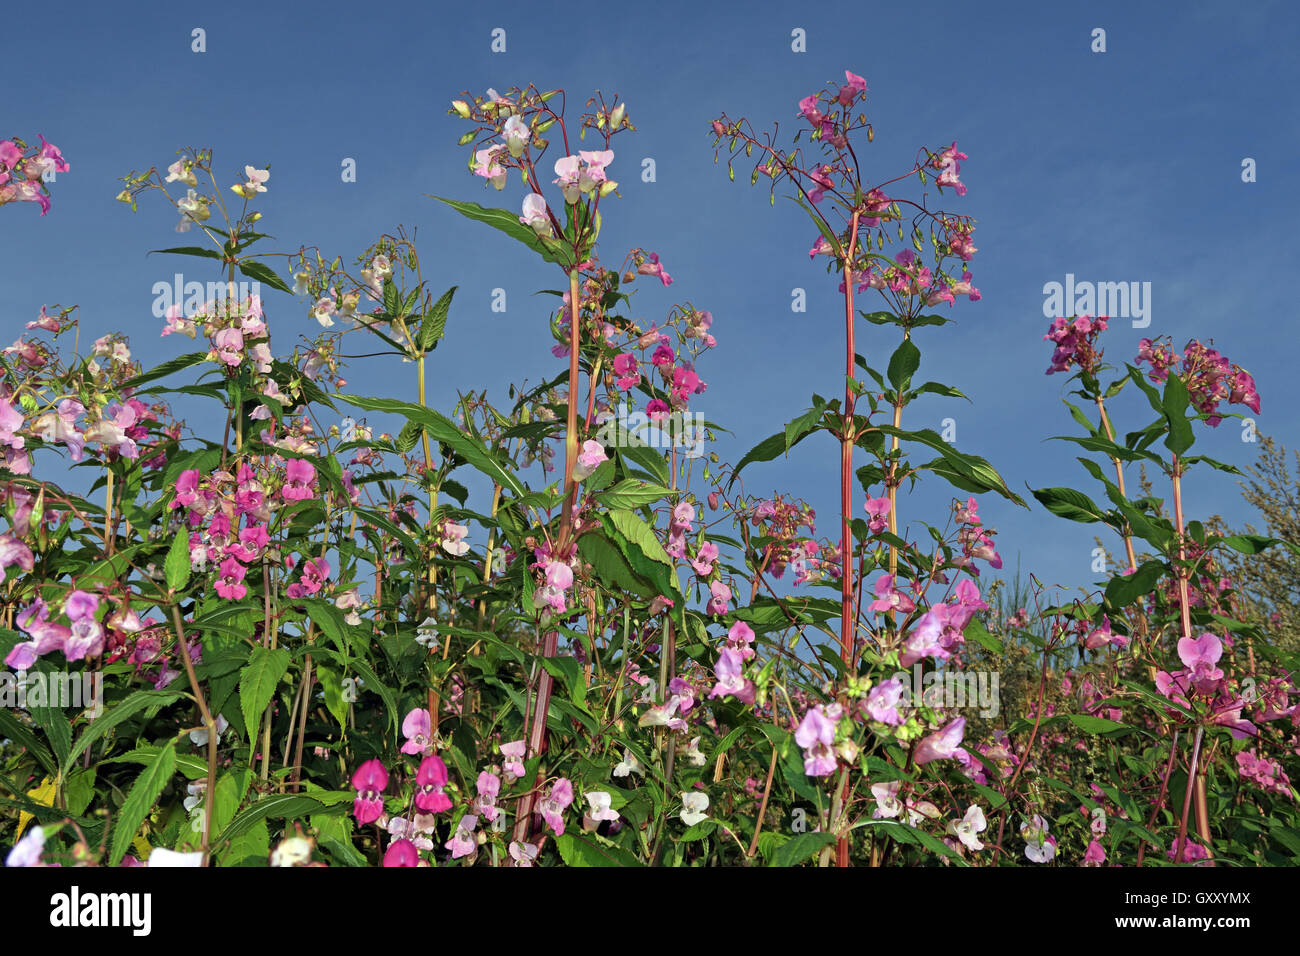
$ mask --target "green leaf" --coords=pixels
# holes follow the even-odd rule
[[[1135,728],[1107,719],[1090,715],[1078,714],[1068,714],[1067,718],[1086,734],[1099,735],[1118,735],[1114,732],[1119,731],[1125,733],[1133,732]]]
[[[482,443],[461,431],[452,421],[439,413],[416,404],[391,399],[338,395],[338,398],[358,408],[400,415],[421,426],[434,439],[449,446],[471,465],[517,496],[525,495],[525,488]]]
[[[920,350],[910,339],[904,339],[891,357],[887,369],[887,375],[888,379],[895,389],[900,391],[906,389],[910,384],[912,376],[919,367],[920,361]]]
[[[0,737],[6,737],[25,748],[52,775],[57,773],[57,765],[50,751],[31,731],[28,726],[19,721],[13,713],[7,709],[0,708]]]
[[[1085,494],[1066,487],[1057,487],[1031,490],[1034,497],[1052,513],[1069,520],[1084,523],[1093,523],[1104,519],[1104,512]]]
[[[438,299],[421,323],[419,333],[419,344],[422,352],[427,353],[434,349],[444,335],[451,301],[458,287],[454,285]]]
[[[823,832],[809,832],[796,835],[779,847],[772,855],[769,866],[774,867],[790,867],[799,865],[809,859],[834,842],[835,838],[832,834]]]
[[[258,822],[269,818],[288,819],[303,817],[313,813],[319,813],[326,808],[318,799],[300,794],[274,794],[258,800],[237,815],[221,833],[213,845],[219,845],[236,838],[247,832]]]
[[[162,708],[182,698],[183,694],[170,691],[136,691],[117,704],[108,709],[98,718],[89,723],[70,751],[64,765],[65,772],[70,768],[86,749],[126,720],[137,714],[145,713],[147,718]],[[0,711],[0,727],[4,723]]]
[[[201,247],[187,246],[185,247],[176,247],[164,249],[150,250],[147,254],[163,253],[184,255],[214,259],[219,261],[223,261],[223,256],[216,250]]]
[[[144,768],[136,779],[114,821],[109,863],[114,866],[120,863],[142,823],[151,810],[172,776],[175,768],[175,740],[173,739],[160,748],[155,759]]]
[[[742,469],[748,464],[754,462],[770,461],[787,453],[795,445],[812,433],[807,431],[797,437],[792,441],[788,441],[786,432],[782,431],[767,438],[754,447],[741,458],[732,474],[729,484],[735,481]]]
[[[254,736],[262,715],[271,701],[278,683],[287,671],[292,659],[290,652],[284,648],[269,648],[258,646],[253,649],[249,656],[249,662],[241,669],[239,685],[241,708],[250,737]]]
[[[120,389],[124,390],[129,389],[137,390],[143,385],[205,361],[207,357],[207,352],[195,352],[181,355],[159,365],[148,371],[121,384]]]
[[[1175,375],[1170,375],[1166,382],[1162,405],[1169,428],[1164,444],[1174,455],[1181,455],[1194,444],[1195,439],[1191,423],[1186,416],[1186,410],[1191,402],[1187,388],[1180,378]]]
[[[654,484],[630,477],[595,495],[596,500],[608,508],[616,510],[629,510],[658,501],[672,493],[670,489],[658,484]]]
[[[263,263],[249,260],[238,262],[238,268],[241,273],[261,283],[268,285],[277,290],[292,295],[292,288],[273,270]]]
[[[1114,611],[1125,607],[1152,590],[1166,572],[1165,565],[1159,561],[1149,561],[1144,563],[1132,574],[1125,575],[1117,574],[1112,577],[1105,588],[1105,599],[1108,609]]]
[[[543,242],[531,227],[521,224],[519,215],[510,210],[486,208],[476,203],[453,200],[431,195],[435,199],[446,204],[467,218],[486,224],[512,237],[538,254],[546,261],[558,264],[567,269],[571,263],[572,254],[554,241],[549,245]]]
[[[589,835],[579,835],[570,831],[556,837],[556,845],[565,864],[574,867],[639,867],[644,866],[633,854],[601,838]]]
[[[168,551],[164,564],[165,577],[168,588],[173,592],[182,591],[188,583],[191,571],[191,563],[188,534],[181,532],[176,534]]]

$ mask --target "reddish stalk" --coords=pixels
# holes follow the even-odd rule
[[[1114,442],[1114,432],[1105,409],[1103,396],[1097,395],[1096,400],[1102,426],[1109,441]],[[1130,570],[1136,570],[1137,566],[1132,538],[1127,529],[1127,524],[1123,537]],[[1121,497],[1127,498],[1121,460],[1117,458],[1112,458],[1116,473],[1117,481],[1117,487]]]
[[[841,436],[841,645],[841,659],[851,674],[855,657],[856,623],[853,598],[852,541],[850,522],[852,510],[853,453],[855,438],[853,423],[856,395],[852,386],[856,378],[856,366],[853,264],[857,246],[859,212],[855,210],[851,219],[847,249],[842,260],[845,285],[846,370],[844,417]],[[849,837],[839,837],[836,847],[836,865],[843,868],[849,865]],[[843,803],[847,805],[849,797],[847,775],[841,796]]]

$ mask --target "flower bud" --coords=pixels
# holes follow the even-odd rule
[[[452,108],[455,113],[462,118],[469,118],[471,114],[469,104],[462,100],[454,100],[452,103]]]
[[[607,180],[601,184],[599,194],[602,198],[614,192],[618,186],[617,182],[611,180]]]
[[[626,113],[625,103],[620,103],[611,111],[609,119],[609,125],[612,130],[617,129],[623,124]]]

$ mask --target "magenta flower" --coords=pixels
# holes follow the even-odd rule
[[[232,557],[227,557],[219,565],[220,576],[215,585],[215,589],[220,597],[230,600],[241,600],[247,593],[247,587],[242,583],[246,575],[246,568]]]
[[[388,783],[388,772],[378,759],[372,759],[365,762],[353,773],[352,784],[357,793],[354,803],[353,815],[359,824],[364,825],[377,821],[384,813],[384,802],[381,795]]]
[[[286,484],[281,490],[281,495],[285,500],[294,501],[307,500],[314,497],[314,491],[311,487],[316,477],[316,471],[313,465],[304,459],[292,458],[287,461],[286,468]]]
[[[919,766],[937,759],[957,759],[965,763],[971,759],[969,753],[960,746],[964,734],[965,718],[958,717],[940,730],[925,737],[916,746],[913,752],[914,762]]]
[[[572,803],[574,795],[571,782],[566,778],[559,778],[555,783],[545,798],[539,803],[538,810],[546,823],[558,836],[563,835],[565,827],[562,813]]]
[[[432,723],[429,711],[422,708],[417,708],[411,710],[404,718],[402,726],[402,733],[407,738],[401,749],[401,753],[412,754],[430,754],[433,748],[432,741]]]
[[[525,773],[525,767],[523,762],[526,752],[526,742],[522,739],[501,744],[500,751],[503,758],[503,768],[504,772],[514,778],[522,778]]]
[[[872,533],[880,533],[888,529],[888,516],[891,510],[891,504],[887,497],[880,498],[868,498],[864,506],[867,513],[870,517],[869,527]]]
[[[897,708],[904,691],[904,687],[901,681],[894,677],[873,687],[865,701],[865,709],[872,720],[894,726],[901,725],[904,721]]]
[[[869,605],[869,610],[876,611],[899,611],[905,613],[909,613],[914,610],[915,606],[911,599],[894,587],[895,575],[887,574],[878,579],[873,588],[873,592],[876,596],[876,600]]]
[[[1222,655],[1222,644],[1219,638],[1213,634],[1207,633],[1198,638],[1181,638],[1177,646],[1179,656],[1187,670],[1193,686],[1199,691],[1208,695],[1215,692],[1223,678],[1223,671],[1215,666]]]
[[[840,716],[839,704],[833,704],[828,707],[818,705],[808,710],[795,732],[795,741],[804,752],[805,775],[812,777],[825,776],[833,773],[838,765],[833,748],[837,723]]]
[[[754,705],[756,688],[752,681],[744,676],[744,659],[741,651],[730,647],[724,647],[720,652],[717,664],[715,666],[716,683],[708,695],[709,699],[716,697],[734,697],[746,706]]]
[[[477,848],[477,840],[474,832],[478,823],[477,815],[467,814],[462,816],[452,837],[446,842],[445,847],[450,851],[452,859],[460,859],[473,853]]]
[[[382,865],[386,867],[417,867],[420,863],[417,849],[411,841],[406,839],[399,839],[391,842],[385,853]]]
[[[443,812],[452,808],[452,802],[443,791],[448,781],[448,773],[445,763],[435,754],[423,758],[417,773],[415,803],[420,810],[426,813],[434,813]]]
[[[712,574],[714,562],[718,559],[719,552],[717,546],[711,542],[707,541],[701,545],[691,563],[697,574],[704,578]]]
[[[472,809],[475,813],[482,816],[489,822],[494,821],[500,812],[495,803],[500,790],[501,783],[500,779],[496,774],[486,771],[481,771],[477,777],[476,784],[477,796],[473,802]]]
[[[721,581],[713,581],[710,586],[711,597],[706,609],[709,614],[717,615],[726,614],[732,595],[731,589]]]
[[[31,550],[22,540],[11,533],[0,534],[0,582],[5,581],[5,567],[17,566],[21,571],[30,572],[34,569],[34,556]]]

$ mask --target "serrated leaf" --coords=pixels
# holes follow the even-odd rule
[[[144,768],[136,779],[114,820],[109,863],[114,866],[119,865],[141,825],[174,773],[176,756],[175,749],[176,743],[173,739],[160,748],[155,759]]]

